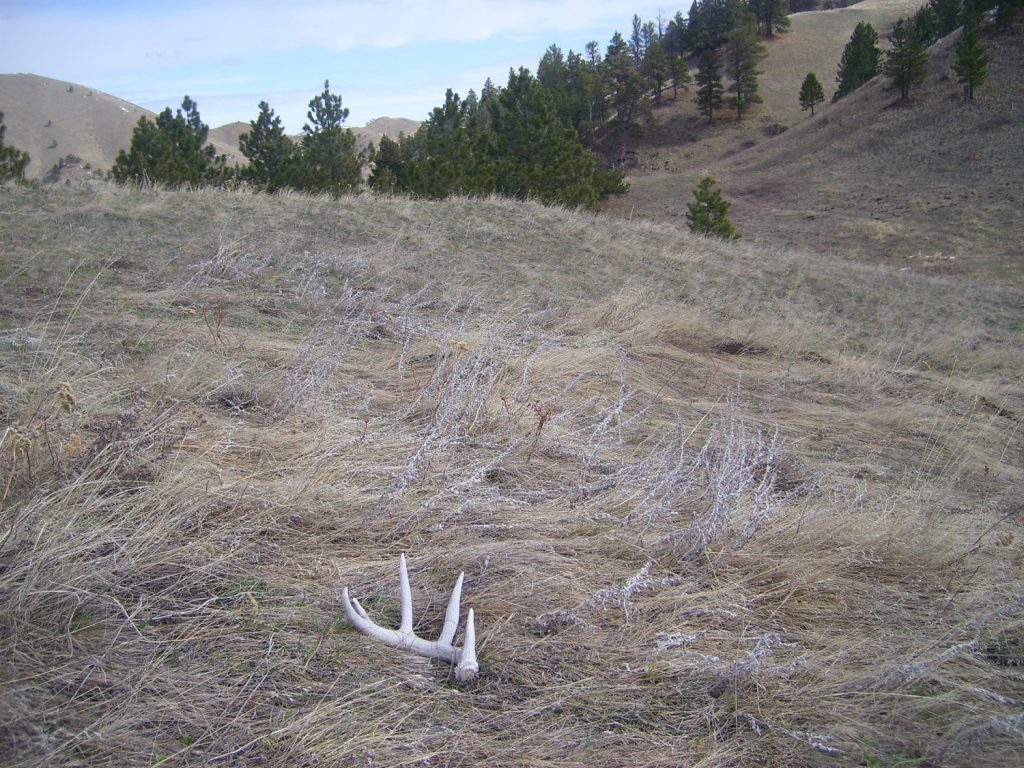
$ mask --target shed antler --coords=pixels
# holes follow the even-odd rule
[[[459,620],[461,592],[464,572],[458,576],[449,600],[441,633],[438,641],[429,641],[415,636],[412,627],[412,601],[404,552],[399,562],[401,621],[399,630],[387,629],[378,625],[369,618],[357,599],[349,597],[347,586],[342,591],[342,604],[347,619],[361,632],[389,646],[409,649],[418,655],[442,660],[455,665],[456,679],[463,681],[474,679],[479,671],[475,649],[474,613],[472,607],[468,611],[463,648],[457,648],[453,643]]]

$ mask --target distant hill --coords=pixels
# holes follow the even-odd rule
[[[214,128],[211,127],[209,137],[211,140],[233,148],[234,154],[239,154],[239,137],[250,130],[250,124],[245,121],[237,121]],[[244,157],[239,157],[239,161],[244,160]]]
[[[401,134],[410,135],[416,132],[421,125],[419,121],[403,118],[380,117],[367,123],[364,128],[352,128],[357,137],[357,145],[361,150],[371,142],[377,145],[384,134],[396,139]]]
[[[140,117],[156,118],[156,114],[135,104],[84,85],[28,74],[0,74],[0,109],[4,114],[5,142],[27,152],[32,158],[25,174],[30,178],[40,179],[61,159],[71,155],[81,158],[81,163],[103,172],[111,168],[119,151],[130,146],[132,133]],[[396,137],[401,132],[414,133],[420,124],[415,120],[383,117],[372,121],[364,128],[353,127],[360,148],[379,141],[384,133]],[[219,154],[225,154],[231,163],[242,163],[246,160],[238,150],[238,137],[249,130],[249,122],[239,121],[211,129],[210,140]]]
[[[729,216],[744,237],[772,244],[853,255],[904,259],[908,268],[961,272],[982,260],[1012,261],[1022,254],[1019,234],[1011,231],[1021,208],[1020,176],[1024,163],[1024,124],[1017,114],[1024,98],[1022,34],[987,30],[984,38],[994,58],[988,82],[979,89],[974,103],[965,103],[952,69],[958,32],[931,46],[927,81],[912,92],[910,104],[900,104],[882,76],[835,104],[823,104],[814,118],[804,111],[790,128],[777,119],[786,109],[765,91],[765,104],[739,126],[727,117],[710,127],[694,113],[686,116],[662,112],[651,140],[639,147],[640,167],[629,172],[630,192],[606,204],[607,213],[685,225],[686,206],[700,177],[713,174],[734,206]],[[801,14],[794,22],[794,41],[803,23],[862,9],[868,2],[840,11]],[[782,83],[770,54],[764,65],[766,82]],[[833,93],[828,76],[835,69],[817,72],[829,99]],[[691,133],[671,140],[672,127],[685,126]],[[793,78],[791,100],[795,106],[799,81]],[[789,68],[795,78],[803,68]]]
[[[63,157],[73,154],[97,169],[106,170],[112,166],[119,150],[129,148],[133,129],[141,116],[155,119],[155,113],[127,101],[83,85],[30,74],[0,75],[0,110],[5,114],[6,142],[30,153],[31,159],[26,176],[39,179]],[[233,159],[238,155],[237,144],[231,145],[216,139],[212,141],[217,150]]]

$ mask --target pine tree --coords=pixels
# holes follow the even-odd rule
[[[250,131],[239,136],[239,150],[249,160],[248,165],[239,173],[242,178],[257,187],[269,192],[296,185],[299,157],[298,148],[293,140],[285,134],[280,117],[276,115],[265,101],[261,101],[259,105],[260,112],[256,119],[250,122]]]
[[[954,66],[954,70],[958,77],[958,81],[964,84],[968,100],[973,100],[974,88],[984,83],[988,75],[988,67],[991,62],[991,57],[981,41],[979,33],[980,25],[980,15],[976,12],[969,12],[966,16],[960,39],[956,48],[957,57]]]
[[[342,127],[350,111],[342,106],[342,96],[330,93],[329,81],[324,81],[324,91],[309,102],[308,121],[303,127],[304,133],[301,144],[301,189],[317,192],[327,192],[336,196],[356,190],[361,180],[362,159],[355,151],[355,137],[350,129]]]
[[[653,119],[649,84],[634,61],[629,47],[619,33],[615,33],[608,47],[602,70],[605,76],[609,107],[613,115],[610,121],[610,127],[615,138],[620,146],[624,146],[628,138],[642,135],[645,127]]]
[[[434,199],[442,199],[454,194],[471,194],[490,191],[488,182],[481,178],[481,172],[467,128],[466,104],[450,88],[446,90],[445,104],[433,110],[430,116],[417,133],[412,162],[407,170],[409,187],[415,194]]]
[[[922,5],[914,14],[912,18],[912,26],[914,34],[927,46],[932,43],[940,37],[938,30],[939,23],[935,12],[931,5]]]
[[[756,15],[759,27],[766,37],[773,37],[775,31],[784,31],[789,29],[791,25],[788,15],[789,11],[789,0],[748,0],[748,8]]]
[[[814,109],[817,104],[824,102],[825,98],[824,92],[821,84],[814,72],[810,72],[805,78],[800,89],[799,102],[802,110],[810,109],[813,118],[814,114]]]
[[[935,21],[935,39],[944,37],[955,31],[961,25],[961,0],[929,0],[928,7],[933,13]]]
[[[726,216],[732,204],[722,198],[720,190],[715,188],[715,180],[709,176],[703,179],[694,191],[695,201],[688,204],[686,218],[690,230],[696,234],[730,240],[740,239]]]
[[[228,180],[231,174],[226,165],[226,156],[217,154],[213,146],[206,143],[209,131],[208,126],[202,123],[197,104],[186,95],[180,108],[174,114],[168,107],[152,121],[145,117],[141,117],[133,133],[130,148],[119,152],[112,170],[113,178],[119,182],[158,182],[171,185],[191,185],[214,184]]]
[[[901,99],[908,99],[911,86],[922,83],[926,74],[927,54],[924,44],[918,39],[909,23],[901,18],[895,24],[889,36],[890,46],[885,55],[884,73],[892,79],[892,85],[900,89]]]
[[[859,22],[845,48],[839,65],[836,79],[838,87],[832,99],[833,103],[864,84],[880,73],[882,52],[878,45],[878,34],[868,22]]]
[[[669,20],[662,41],[664,47],[667,53],[682,56],[687,52],[686,39],[687,20],[681,11],[677,11],[673,18]]]
[[[629,52],[633,59],[635,67],[639,70],[646,52],[645,41],[642,32],[642,22],[639,16],[635,14],[632,21],[632,31],[629,42]]]
[[[31,160],[29,154],[12,146],[5,146],[3,139],[7,128],[3,123],[3,113],[0,111],[0,180],[11,178],[18,179],[23,179],[25,169]]]
[[[737,111],[737,121],[741,120],[744,112],[753,104],[762,103],[762,99],[758,93],[758,76],[762,72],[756,68],[765,55],[764,45],[758,40],[756,19],[750,14],[743,14],[738,20],[728,36],[729,47],[726,62],[726,72],[733,81],[726,90],[733,95],[727,100]]]
[[[568,76],[569,80],[566,101],[559,109],[560,116],[574,126],[581,141],[585,146],[593,147],[597,138],[597,129],[606,122],[608,109],[605,90],[599,64],[595,65],[589,57],[570,51],[567,60]]]
[[[722,106],[724,90],[721,73],[721,63],[715,50],[709,48],[702,55],[695,81],[697,86],[696,99],[700,113],[707,117],[710,123],[713,119],[714,110]]]
[[[668,55],[658,40],[653,40],[647,47],[642,71],[651,85],[654,92],[654,102],[660,105],[663,91],[672,74],[671,63]]]
[[[519,199],[532,198],[550,204],[593,207],[601,194],[611,190],[609,179],[601,171],[594,156],[582,146],[574,129],[559,119],[549,90],[540,85],[526,69],[521,68],[518,72],[510,71],[508,84],[498,95],[492,106],[491,135],[479,160],[493,185],[493,191]]]
[[[693,81],[686,59],[682,55],[674,54],[670,54],[669,62],[673,88],[673,99],[678,98],[678,89],[688,90]]]
[[[386,134],[381,137],[379,146],[372,155],[372,169],[368,179],[368,186],[375,191],[387,194],[409,191],[407,180],[407,167],[404,156],[401,137],[397,142]]]
[[[568,71],[565,59],[561,50],[557,45],[551,44],[545,52],[538,64],[536,77],[539,82],[557,93],[564,94],[568,83]]]

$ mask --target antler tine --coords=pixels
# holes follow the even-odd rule
[[[408,577],[405,553],[401,553],[399,565],[400,602],[401,610],[401,620],[399,632],[407,634],[413,634],[412,615],[412,605],[411,590]]]
[[[464,576],[464,571],[458,577],[453,588],[447,607],[442,632],[437,642],[441,645],[448,645],[452,644],[458,626],[460,609],[461,592]]]
[[[470,608],[467,615],[467,622],[465,632],[464,643],[460,660],[456,668],[455,676],[458,680],[463,681],[474,679],[477,675],[479,670],[475,649],[475,631],[474,610]]]

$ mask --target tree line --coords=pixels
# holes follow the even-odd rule
[[[497,194],[591,208],[605,195],[626,191],[622,174],[613,168],[631,142],[644,134],[657,104],[695,86],[693,97],[701,114],[711,121],[726,107],[735,110],[737,121],[758,102],[758,67],[765,54],[763,40],[789,28],[788,0],[694,0],[688,15],[646,22],[634,15],[629,37],[616,32],[604,50],[593,40],[580,53],[550,45],[539,61],[535,75],[525,68],[510,70],[506,86],[485,82],[479,95],[471,89],[464,98],[450,90],[414,135],[382,138],[379,145],[359,153],[340,94],[331,93],[329,81],[311,101],[300,139],[287,137],[279,118],[265,101],[238,145],[249,164],[236,170],[207,143],[209,129],[201,120],[196,102],[187,96],[175,113],[169,107],[154,119],[140,118],[128,150],[120,151],[111,173],[116,180],[199,185],[244,182],[266,191],[288,189],[341,195],[366,185],[381,192],[439,198],[454,194]],[[988,58],[978,36],[981,14],[996,5],[989,0],[929,0],[912,18],[898,21],[890,36],[891,48],[883,54],[871,24],[858,24],[839,64],[834,102],[884,71],[904,95],[923,78],[926,44],[964,24],[956,71],[970,94],[986,78]],[[809,73],[800,90],[800,106],[812,111],[825,97],[815,73]],[[1000,17],[1009,17],[1023,0],[1008,0],[998,6]]]
[[[680,12],[670,19],[645,22],[635,15],[629,36],[616,32],[604,50],[593,40],[579,53],[550,46],[539,61],[535,75],[526,68],[511,70],[504,87],[487,80],[478,94],[471,90],[464,98],[450,90],[414,135],[381,139],[379,146],[358,153],[354,135],[344,124],[348,111],[326,81],[323,92],[313,99],[298,143],[287,136],[273,109],[264,101],[239,146],[249,165],[236,171],[206,143],[209,129],[200,119],[197,104],[187,96],[176,113],[167,108],[153,121],[142,117],[133,134],[131,148],[120,153],[111,172],[117,181],[155,181],[171,184],[221,184],[242,181],[264,190],[290,189],[339,195],[359,189],[368,168],[367,184],[378,191],[435,198],[456,194],[497,194],[591,208],[604,196],[626,190],[621,172],[611,168],[630,142],[641,136],[652,118],[653,106],[691,86],[688,58],[697,54],[713,62],[726,44],[729,56],[710,71],[711,84],[698,78],[697,102],[709,119],[726,103],[741,115],[757,101],[756,66],[763,53],[757,34],[769,36],[788,27],[787,0],[695,0],[686,19]],[[722,68],[733,80],[727,88],[721,82]]]

